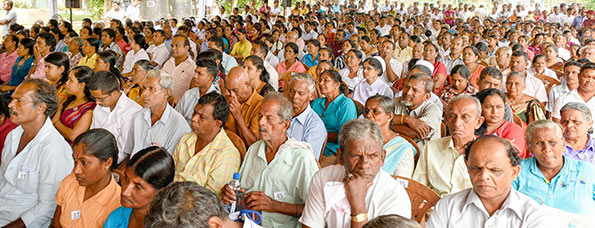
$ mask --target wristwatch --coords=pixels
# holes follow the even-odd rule
[[[351,216],[351,221],[356,222],[366,222],[368,218],[368,214],[366,213],[362,213],[355,215]]]

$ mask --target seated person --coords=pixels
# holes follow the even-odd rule
[[[120,197],[121,189],[112,172],[117,166],[116,162],[118,154],[116,141],[113,135],[108,131],[104,129],[92,129],[81,134],[74,140],[73,147],[74,168],[71,174],[66,177],[59,186],[55,199],[57,204],[51,227],[101,227],[112,210],[117,209],[120,205]]]
[[[413,175],[413,179],[427,186],[440,195],[444,195],[457,192],[472,186],[465,167],[464,156],[466,145],[475,139],[474,131],[480,127],[484,119],[481,115],[481,104],[477,98],[467,95],[460,95],[451,99],[447,107],[445,118],[446,124],[450,131],[450,135],[445,137],[435,139],[427,143],[423,149]]]
[[[18,126],[10,121],[10,117],[7,99],[1,96],[0,97],[0,163],[2,159],[2,150],[4,147],[5,140],[7,136],[12,130]]]
[[[196,85],[196,86],[185,92],[179,102],[176,105],[174,109],[184,116],[187,121],[189,125],[191,125],[194,108],[198,100],[204,95],[214,91],[218,93],[218,90],[214,83],[213,83],[219,71],[218,66],[216,62],[211,60],[203,60],[199,59],[196,63],[196,68],[192,80]]]
[[[134,114],[130,128],[130,136],[124,147],[124,152],[125,156],[131,157],[138,151],[149,146],[154,145],[162,146],[172,155],[176,145],[183,135],[191,131],[184,117],[170,106],[168,102],[173,87],[174,81],[173,77],[162,71],[152,70],[148,72],[143,85],[143,103],[144,109]]]
[[[19,43],[16,51],[18,56],[12,68],[11,75],[9,80],[7,84],[0,86],[0,91],[4,92],[9,91],[13,91],[17,86],[21,84],[27,75],[28,75],[34,61],[34,49],[35,41],[30,38],[23,38]]]
[[[191,126],[192,132],[186,134],[181,138],[174,151],[173,156],[176,167],[175,181],[192,181],[216,193],[220,196],[220,191],[222,187],[232,180],[234,173],[238,172],[241,162],[241,158],[239,152],[227,135],[223,127],[229,116],[229,105],[222,95],[215,92],[211,92],[200,97],[194,109]]]
[[[265,97],[259,110],[260,140],[249,147],[239,172],[240,174],[241,191],[245,191],[246,206],[248,210],[262,211],[262,227],[295,227],[299,225],[298,218],[303,211],[310,182],[313,175],[319,168],[310,145],[287,137],[286,131],[289,127],[292,113],[292,104],[286,97],[276,92],[270,92]],[[235,200],[235,194],[228,185],[224,185],[222,192],[222,200],[226,205]]]
[[[68,142],[72,142],[79,135],[88,130],[91,124],[94,109],[96,105],[87,85],[93,75],[92,70],[86,66],[76,66],[69,72],[68,80],[65,85],[65,89],[69,97],[59,106],[58,110],[52,119],[52,121],[57,130],[61,133]]]
[[[142,85],[144,82],[147,72],[154,69],[150,61],[142,59],[144,60],[138,60],[133,67],[132,72],[131,79],[127,81],[123,84],[122,89],[127,96],[142,106]]]
[[[234,132],[243,139],[247,147],[251,145],[259,139],[258,135],[259,129],[258,116],[258,112],[263,98],[250,85],[248,75],[244,69],[240,67],[234,67],[230,71],[225,80],[225,96],[230,106],[231,115],[227,122],[226,121],[225,129]]]
[[[365,225],[364,224],[363,228],[422,228],[422,226],[414,220],[406,218],[402,216],[394,214],[390,214],[392,215],[385,215],[379,216],[371,220]]]
[[[594,196],[595,188],[595,167],[591,164],[587,162],[573,159],[563,155],[565,147],[562,127],[554,122],[549,120],[541,120],[531,123],[526,130],[526,136],[528,148],[533,157],[526,159],[521,162],[521,166],[520,175],[512,183],[513,188],[526,195],[534,199],[538,204],[542,204],[565,211],[576,214],[581,214],[591,218],[595,218],[595,200]]]
[[[122,206],[112,211],[102,227],[107,228],[146,227],[145,216],[149,210],[150,204],[157,192],[168,185],[173,182],[175,169],[173,160],[171,156],[163,147],[152,146],[137,152],[128,162],[122,176],[120,177],[121,183],[121,200],[120,202]]]
[[[378,94],[386,96],[393,98],[393,92],[390,88],[381,78],[383,71],[381,63],[377,58],[369,58],[364,61],[363,66],[363,74],[364,80],[357,84],[353,90],[353,100],[365,105],[367,99],[371,96]]]
[[[263,96],[267,93],[271,91],[275,91],[274,87],[270,84],[270,77],[264,66],[264,60],[257,56],[251,55],[244,60],[242,68],[247,72],[252,89],[253,87],[259,95]]]
[[[414,146],[408,141],[390,128],[392,120],[394,116],[394,100],[390,97],[379,95],[374,95],[366,101],[365,106],[364,117],[371,120],[379,125],[384,140],[383,143],[383,149],[386,150],[386,156],[382,169],[392,175],[400,176],[404,177],[411,178],[414,168],[414,157],[417,152]]]
[[[54,113],[58,107],[55,87],[46,82],[39,79],[27,79],[17,87],[12,95],[12,100],[8,106],[10,110],[10,120],[19,126],[10,132],[6,137],[0,168],[0,215],[0,227],[49,227],[56,205],[54,198],[61,181],[72,171],[73,165],[72,150],[69,145],[51,123],[50,115]]]
[[[340,143],[339,154],[340,164],[326,167],[317,172],[312,179],[303,215],[300,220],[304,227],[361,227],[370,220],[382,215],[397,214],[407,218],[411,218],[411,203],[406,191],[390,174],[382,170],[387,152],[383,148],[383,136],[379,127],[372,121],[365,119],[356,119],[348,122],[344,125],[340,134]],[[343,205],[339,202],[329,203],[333,201],[325,197],[332,196],[347,198],[349,205]]]
[[[484,68],[481,73],[478,79],[478,91],[480,91],[491,88],[502,90],[503,84],[502,72],[498,68],[491,66],[487,66],[489,67]],[[504,119],[510,122],[514,122],[513,114],[511,109],[508,103],[505,103],[505,108]]]
[[[493,135],[485,135],[474,141],[465,151],[465,160],[472,183],[472,187],[442,198],[435,207],[427,224],[427,228],[452,227],[482,227],[488,224],[497,224],[508,227],[567,227],[559,216],[553,213],[552,209],[541,206],[530,198],[512,188],[512,182],[520,174],[520,159],[509,141]]]
[[[288,98],[292,102],[293,108],[293,113],[290,127],[287,132],[288,136],[302,142],[307,142],[311,146],[317,160],[319,159],[327,136],[327,132],[324,123],[321,119],[311,107],[310,102],[314,100],[316,89],[316,84],[314,80],[310,75],[302,73],[297,73],[292,78],[289,84]]]
[[[593,117],[589,107],[582,103],[576,102],[570,102],[563,106],[560,111],[561,115],[560,123],[563,129],[566,147],[564,153],[567,157],[588,162],[595,165],[595,141],[592,134],[588,134],[593,123]]]
[[[111,132],[115,137],[118,144],[118,148],[119,154],[117,163],[120,164],[128,157],[123,151],[124,145],[128,142],[131,131],[132,121],[134,114],[142,109],[141,106],[121,92],[119,87],[120,83],[118,79],[113,73],[107,71],[95,72],[87,85],[91,94],[95,100],[97,105],[94,109],[90,128],[103,128]]]
[[[539,101],[535,98],[523,92],[526,86],[526,79],[525,75],[516,71],[512,71],[508,76],[506,80],[506,91],[505,96],[511,108],[513,113],[518,116],[522,120],[523,124],[521,127],[525,128],[528,124],[536,120],[545,119],[545,114]]]
[[[403,91],[402,96],[395,98],[395,115],[393,119],[393,129],[399,133],[407,135],[415,141],[419,148],[423,148],[426,143],[441,136],[441,130],[442,112],[438,106],[429,100],[431,96],[433,87],[433,79],[422,73],[416,73],[411,75],[406,79]]]

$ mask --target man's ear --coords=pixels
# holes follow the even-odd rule
[[[516,165],[518,166],[513,166],[512,169],[512,176],[513,178],[511,179],[515,180],[519,175],[521,171],[520,170],[520,165]]]
[[[216,216],[211,216],[208,220],[208,222],[209,228],[222,228],[223,226],[223,221],[219,218]]]

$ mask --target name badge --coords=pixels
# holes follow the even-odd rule
[[[283,191],[279,192],[275,192],[274,195],[275,200],[281,200],[285,198],[286,198],[286,193]]]
[[[80,219],[80,215],[81,211],[79,210],[74,210],[76,211],[71,211],[71,218],[72,220],[76,220]]]
[[[17,179],[23,180],[27,179],[28,175],[27,172],[20,171],[22,172],[18,172],[17,177]]]

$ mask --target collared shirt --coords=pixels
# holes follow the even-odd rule
[[[452,136],[448,136],[442,138],[434,139],[427,143],[423,149],[413,175],[413,179],[427,186],[435,192],[443,196],[444,195],[457,192],[467,188],[472,187],[465,162],[464,155],[455,150]]]
[[[150,59],[158,64],[157,68],[161,68],[165,62],[169,59],[170,55],[170,53],[165,44],[166,43],[163,43],[159,45],[152,44],[146,51],[152,55],[152,59]]]
[[[309,143],[313,150],[316,159],[318,160],[322,151],[324,143],[327,137],[327,132],[323,121],[313,109],[308,105],[305,110],[296,117],[292,118],[290,127],[287,131],[287,135],[290,137],[303,142]]]
[[[89,57],[88,55],[81,58],[78,63],[78,66],[87,66],[93,69],[98,55],[95,53],[93,56]]]
[[[175,164],[176,173],[174,181],[191,181],[196,182],[200,185],[205,187],[221,196],[221,188],[226,184],[233,179],[233,174],[239,170],[241,163],[241,158],[239,152],[227,135],[224,129],[220,129],[219,132],[212,141],[199,151],[195,152],[195,147],[198,136],[193,132],[185,134],[180,140],[175,149],[173,156]]]
[[[269,73],[269,83],[277,92],[279,88],[279,75],[275,68],[274,69],[273,65],[266,61],[264,63],[265,70]]]
[[[184,116],[184,117],[187,121],[189,126],[190,126],[193,113],[194,113],[194,109],[200,98],[200,88],[196,87],[185,92],[183,96],[175,106],[175,110]],[[215,85],[211,85],[209,89],[207,90],[205,94],[207,94],[214,91],[214,92],[221,93]]]
[[[291,66],[287,67],[286,66],[286,60],[283,61],[278,64],[275,68],[279,75],[281,75],[287,72],[293,72],[302,73],[306,73],[307,71],[302,63],[298,61],[297,62],[297,58],[294,63]]]
[[[86,187],[79,184],[73,172],[62,181],[56,193],[55,200],[60,209],[61,215],[59,219],[61,227],[102,227],[111,212],[120,206],[120,198],[121,190],[120,186],[111,173],[110,181],[107,186],[102,189],[94,195],[84,200]],[[78,216],[73,216],[74,212],[78,212]]]
[[[505,120],[502,125],[490,134],[496,135],[505,139],[508,139],[515,145],[520,149],[519,156],[521,159],[526,158],[531,156],[526,150],[526,144],[524,135],[525,131],[518,125],[512,122]]]
[[[580,149],[574,149],[568,145],[566,145],[566,150],[564,153],[564,155],[574,159],[583,161],[588,162],[594,165],[595,165],[595,142],[590,134],[587,134],[588,139],[587,143],[584,148]]]
[[[101,45],[100,50],[101,51],[111,50],[115,52],[117,55],[116,68],[118,68],[121,66],[122,66],[124,58],[124,54],[122,50],[120,48],[115,42],[111,42],[109,46],[107,47],[106,48],[104,44]]]
[[[592,114],[595,113],[595,97],[591,97],[588,101],[585,102],[581,96],[579,94],[577,89],[575,89],[569,93],[565,96],[562,96],[557,99],[554,105],[552,116],[553,118],[560,119],[561,115],[560,111],[563,106],[568,103],[572,102],[576,102],[584,104],[590,109]],[[594,120],[593,127],[595,127],[595,122]]]
[[[148,107],[134,114],[130,130],[130,136],[125,145],[123,152],[131,157],[137,152],[154,144],[162,146],[171,154],[173,154],[176,145],[182,137],[185,134],[191,131],[191,130],[185,118],[168,104],[166,104],[166,108],[162,114],[161,118],[152,125],[151,111]]]
[[[396,46],[395,50],[393,54],[393,58],[394,58],[400,62],[403,63],[410,60],[412,57],[412,53],[413,49],[412,48],[408,46],[402,49],[401,49],[399,45],[396,45]]]
[[[9,54],[6,52],[1,53],[0,56],[0,80],[7,82],[11,79],[10,78],[12,71],[14,65],[15,65],[17,57],[18,57],[16,50]]]
[[[117,143],[119,153],[118,156],[118,163],[120,163],[128,156],[123,151],[125,144],[130,140],[130,136],[133,117],[138,111],[142,110],[142,107],[134,101],[128,98],[123,92],[112,111],[109,107],[103,107],[98,105],[94,108],[93,113],[92,121],[90,129],[99,128],[103,128],[111,132],[115,136]]]
[[[3,25],[2,26],[2,37],[6,36],[8,34],[9,30],[9,26],[17,22],[17,15],[16,10],[12,9],[10,10],[5,12],[5,14],[2,20],[7,20],[7,23]]]
[[[278,149],[273,159],[269,164],[267,161],[267,157],[265,153],[266,143],[261,140],[254,143],[248,150],[239,172],[241,176],[240,180],[242,188],[244,188],[246,192],[261,191],[266,195],[277,201],[292,204],[305,204],[311,179],[319,169],[310,146],[306,143],[297,141],[289,137]],[[277,213],[262,212],[262,227],[301,227],[296,217],[294,216]]]
[[[222,55],[223,56],[222,59],[221,65],[223,66],[226,76],[232,68],[238,66],[237,62],[235,58],[223,52]]]
[[[595,167],[591,164],[587,162],[572,159],[562,155],[564,163],[562,168],[557,175],[550,180],[546,179],[538,167],[538,162],[535,157],[532,157],[521,161],[521,170],[519,175],[512,183],[513,188],[530,197],[538,203],[563,210],[572,213],[585,215],[591,218],[595,218]]]
[[[328,133],[333,133],[335,132],[339,135],[341,128],[343,124],[352,119],[357,118],[357,114],[355,105],[352,100],[341,93],[341,94],[328,104],[328,108],[325,104],[328,97],[319,98],[313,101],[311,105],[313,110],[319,115],[323,122]],[[330,156],[336,154],[336,151],[339,146],[338,143],[334,142],[327,141],[324,153],[325,156]]]
[[[43,57],[33,66],[35,67],[34,71],[29,77],[29,78],[36,79],[41,79],[45,81],[48,81],[45,71],[45,59],[47,56],[47,55]]]
[[[428,124],[432,128],[430,132],[426,138],[420,139],[414,139],[419,147],[419,148],[423,148],[426,143],[431,140],[439,138],[441,135],[441,127],[440,129],[442,118],[442,109],[435,103],[429,100],[424,102],[415,109],[411,110],[406,106],[400,102],[401,97],[397,97],[399,98],[395,98],[395,115],[408,115],[421,120]],[[441,102],[437,96],[438,102]]]
[[[361,104],[365,104],[367,99],[372,96],[377,94],[386,96],[392,99],[393,97],[393,93],[389,86],[378,78],[371,84],[368,83],[367,80],[363,80],[357,85],[355,87],[353,91],[353,100],[360,102]]]
[[[560,97],[568,95],[571,92],[565,82],[561,84],[556,86],[551,89],[548,95],[548,102],[546,103],[545,110],[548,112],[553,113],[554,106],[557,99]]]
[[[232,50],[230,53],[230,55],[234,56],[239,55],[243,57],[241,58],[245,58],[249,56],[252,48],[252,44],[247,40],[245,40],[244,42],[239,41],[234,45]]]
[[[309,32],[304,31],[304,33],[302,35],[302,40],[307,41],[314,39],[317,39],[318,35],[318,33],[317,33],[313,30],[312,30]]]
[[[174,81],[174,85],[172,93],[174,97],[174,103],[177,103],[182,97],[184,93],[188,90],[190,86],[190,82],[195,72],[195,68],[196,66],[194,61],[189,56],[182,62],[176,66],[175,63],[175,58],[171,58],[164,64],[162,69],[168,73],[173,77]]]
[[[318,55],[314,58],[312,54],[308,54],[303,57],[302,62],[309,67],[311,67],[317,65],[318,65],[319,61],[319,55]]]
[[[452,69],[454,66],[459,65],[465,65],[462,58],[463,56],[461,53],[456,59],[452,59],[452,58],[450,55],[450,51],[446,51],[444,55],[443,62],[445,64],[447,71],[448,74],[450,74]]]
[[[122,67],[122,73],[125,74],[131,72],[134,65],[138,60],[150,60],[149,56],[145,50],[141,48],[138,52],[134,53],[134,50],[129,51],[126,55],[125,60]],[[172,75],[172,76],[176,77],[173,75]]]
[[[513,189],[512,189],[500,208],[493,215],[489,215],[479,197],[472,188],[470,188],[444,197],[437,203],[427,223],[427,228],[456,227],[513,227],[526,228],[567,227],[563,217],[556,213],[555,209],[539,205],[527,196]]]
[[[71,147],[54,127],[48,117],[45,122],[34,138],[17,154],[21,137],[24,131],[20,125],[8,134],[2,153],[2,162],[0,166],[0,226],[4,226],[20,218],[27,227],[48,227],[54,214],[56,203],[54,198],[61,181],[71,172],[74,164]]]
[[[316,173],[312,179],[304,211],[300,221],[303,225],[310,227],[345,227],[347,228],[351,226],[351,213],[337,210],[329,205],[329,199],[325,199],[325,195],[329,194],[327,189],[334,185],[342,184],[346,173],[344,165],[332,165],[322,169]],[[411,218],[411,202],[403,186],[388,173],[381,169],[376,175],[371,186],[366,190],[365,201],[366,211],[368,215],[368,221],[382,215],[395,214],[408,218]]]
[[[263,97],[258,94],[254,89],[247,101],[241,104],[241,113],[246,127],[256,135],[260,134],[259,133],[258,114]],[[240,136],[239,132],[237,122],[232,115],[229,115],[228,119],[225,125],[225,129],[233,132]]]
[[[356,85],[357,85],[362,81],[364,80],[363,75],[363,67],[359,67],[355,77],[351,78],[350,79],[349,75],[351,72],[350,68],[348,67],[346,67],[339,71],[339,72],[342,78],[342,81],[345,82],[345,83],[349,89],[349,90],[353,91],[354,90]]]

